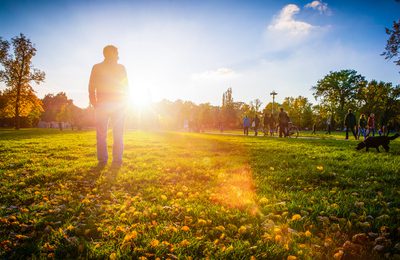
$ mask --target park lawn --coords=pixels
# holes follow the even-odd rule
[[[238,259],[293,259],[357,257],[393,257],[399,253],[400,229],[400,173],[400,140],[392,141],[390,153],[355,151],[357,142],[331,139],[285,139],[262,137],[164,132],[153,133],[126,131],[124,165],[119,169],[108,166],[103,169],[96,169],[95,131],[67,131],[28,129],[18,131],[0,129],[0,258],[54,257],[59,258],[170,258],[200,258],[204,257]]]
[[[311,133],[313,132],[309,130],[301,130],[300,129],[298,138],[308,138],[329,139],[345,139],[345,132],[343,131],[332,131],[331,134],[326,134],[326,131],[316,131],[315,135]],[[230,135],[243,135],[243,129],[225,130],[221,132],[220,130],[210,129],[212,130],[204,130],[205,133],[217,134]],[[253,129],[249,129],[249,136],[254,136],[254,131]],[[258,136],[265,136],[261,128],[258,133]],[[350,131],[349,136],[350,139],[355,139]],[[278,138],[279,134],[275,132],[273,136]],[[293,135],[291,138],[295,138]]]

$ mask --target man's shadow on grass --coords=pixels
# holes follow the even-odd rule
[[[97,186],[97,187],[102,189],[105,191],[109,190],[115,183],[121,169],[121,165],[116,164],[112,164],[108,166],[107,164],[99,164],[90,168],[89,173],[91,176],[93,186]]]

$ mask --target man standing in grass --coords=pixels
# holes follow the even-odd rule
[[[243,120],[243,123],[244,135],[248,136],[246,135],[248,135],[248,131],[250,126],[250,120],[246,114]]]
[[[108,160],[107,143],[107,133],[109,120],[111,120],[113,127],[113,165],[118,167],[122,165],[123,143],[123,131],[125,118],[126,102],[128,95],[128,84],[126,71],[124,66],[117,63],[118,59],[118,50],[114,45],[109,45],[103,48],[104,61],[93,66],[90,77],[89,86],[89,92],[90,104],[95,108],[96,122],[97,150],[97,157],[99,166],[105,166]]]
[[[367,137],[372,131],[372,136],[375,136],[375,117],[374,113],[371,113],[369,117],[368,118],[367,122],[368,130]]]
[[[255,134],[253,135],[258,136],[258,129],[260,124],[260,120],[257,115],[255,115],[254,122],[254,130]]]
[[[332,120],[331,116],[328,116],[328,118],[326,122],[327,126],[327,130],[326,134],[329,134],[330,136],[331,132],[331,118]]]
[[[366,137],[366,132],[367,120],[365,116],[365,114],[361,114],[359,119],[358,130],[358,139],[359,139],[361,134],[362,134],[365,141]]]
[[[287,137],[288,135],[287,133],[289,121],[289,117],[287,113],[286,113],[282,107],[280,108],[280,112],[278,116],[279,126],[279,137],[282,137],[282,133],[284,137]]]
[[[355,126],[356,128],[356,118],[354,114],[353,114],[351,109],[349,109],[347,114],[346,114],[344,122],[346,129],[346,139],[347,141],[348,137],[349,130],[351,130],[355,139],[357,140],[357,136]]]

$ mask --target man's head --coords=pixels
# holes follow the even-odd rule
[[[348,113],[352,113],[352,109],[348,109]]]
[[[112,61],[117,61],[119,57],[118,56],[118,50],[115,46],[111,45],[108,45],[103,48],[103,53],[105,60]]]
[[[280,110],[282,113],[284,111],[283,107],[281,107]]]

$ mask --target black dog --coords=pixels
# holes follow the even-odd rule
[[[379,146],[382,146],[385,150],[387,153],[389,150],[389,145],[390,141],[395,139],[400,136],[400,134],[396,133],[396,134],[390,137],[388,136],[384,136],[368,137],[365,141],[361,142],[357,145],[356,150],[360,150],[366,147],[366,150],[367,152],[370,147],[372,148],[376,148],[377,151],[380,152],[379,150]]]

